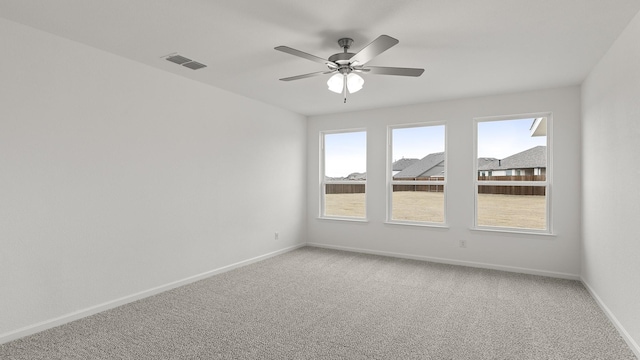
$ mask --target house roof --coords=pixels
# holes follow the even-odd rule
[[[514,169],[537,168],[546,168],[546,146],[537,146],[532,148],[510,156],[501,160],[493,160],[481,166],[479,163],[478,170],[501,170]]]
[[[367,174],[366,172],[362,173],[355,172],[350,174],[346,177],[346,180],[366,180],[367,176]]]
[[[393,177],[397,179],[411,179],[419,177],[436,166],[444,162],[444,152],[430,154],[419,160],[417,159],[402,159],[395,162],[392,170],[397,171],[395,165],[402,160],[409,160],[409,166],[407,166]],[[495,161],[497,163],[497,158],[487,158],[483,157],[478,159],[478,167],[480,168]]]
[[[540,117],[534,119],[532,124],[530,128],[530,132],[532,137],[541,136],[546,136],[547,134],[547,117]]]
[[[420,160],[416,158],[401,158],[403,159],[396,160],[392,165],[392,170],[395,171],[401,171],[418,161]]]
[[[409,179],[416,178],[420,176],[437,165],[444,161],[444,152],[440,152],[438,153],[433,153],[426,156],[420,160],[415,162],[394,176],[394,178],[398,179],[402,178]]]
[[[478,168],[480,169],[481,167],[486,165],[494,161],[495,161],[499,160],[495,158],[481,157],[482,158],[478,158]]]

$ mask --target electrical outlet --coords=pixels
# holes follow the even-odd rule
[[[468,247],[467,246],[467,240],[463,239],[459,240],[459,247],[464,248]]]
[[[277,232],[275,232],[274,239],[277,240],[279,239],[279,233]]]

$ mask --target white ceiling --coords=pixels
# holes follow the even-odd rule
[[[0,0],[0,16],[39,29],[73,40],[179,75],[306,115],[312,115],[580,84],[640,8],[640,0],[335,0],[314,1],[294,0],[61,0],[52,1],[20,0]],[[350,96],[344,105],[341,96],[327,91],[326,84],[328,75],[283,83],[279,78],[324,70],[323,65],[273,50],[274,46],[285,45],[325,58],[341,50],[337,44],[338,37],[352,37],[355,41],[351,50],[355,52],[383,33],[399,39],[400,43],[371,61],[368,65],[425,68],[420,79],[381,75],[363,75],[366,81],[363,90]],[[161,57],[174,52],[206,64],[207,68],[194,71],[166,61]]]

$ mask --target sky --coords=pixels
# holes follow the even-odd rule
[[[539,145],[546,145],[546,136],[530,137],[530,129],[533,119],[519,119],[513,120],[478,122],[478,157],[489,157],[501,159]],[[366,131],[325,134],[325,175],[331,177],[345,177],[354,172],[366,173]],[[393,161],[403,158],[415,158],[420,159],[427,155],[432,153],[445,151],[445,125],[440,125],[405,128],[392,128],[392,155]]]
[[[366,131],[329,134],[325,134],[324,138],[325,156],[325,175],[329,177],[345,177],[354,172],[366,172]]]
[[[421,159],[427,155],[433,153],[445,151],[445,125],[429,126],[405,128],[396,128],[392,130],[392,157],[394,161],[404,158],[414,158]]]
[[[523,119],[519,120],[511,120],[480,122],[478,124],[478,157],[491,157],[499,159],[503,159],[509,156],[539,145],[546,145],[546,136],[531,137],[530,132],[530,128],[534,119]]]

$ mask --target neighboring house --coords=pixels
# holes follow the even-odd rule
[[[488,164],[494,161],[495,161],[499,160],[495,158],[491,158],[481,157],[482,158],[478,158],[478,169],[479,169],[483,166]]]
[[[444,177],[444,169],[445,153],[443,152],[429,154],[420,160],[416,159],[402,159],[393,163],[393,170],[396,172],[396,164],[403,160],[407,160],[404,164],[408,165],[401,170],[394,173],[393,180],[408,180],[423,179],[429,177]],[[499,160],[495,158],[478,158],[478,167],[480,167]]]
[[[364,173],[356,173],[349,174],[346,179],[347,180],[366,180],[366,172]]]
[[[416,158],[402,158],[392,163],[392,172],[393,176],[394,176],[401,171],[410,166],[416,162],[420,160]]]
[[[356,173],[352,173],[345,177],[325,177],[325,181],[339,181],[352,180],[356,180],[360,181],[362,180],[366,180],[366,171],[365,173],[361,173],[355,172]]]
[[[406,167],[401,171],[394,175],[394,180],[414,180],[419,178],[434,177],[444,177],[444,169],[445,153],[443,152],[429,154],[417,162],[416,161]]]
[[[393,173],[394,175],[399,172],[405,169],[415,163],[419,161],[419,159],[411,158],[403,158],[396,161],[392,164]],[[359,173],[355,172],[357,173],[352,173],[345,177],[340,177],[336,178],[326,177],[326,180],[340,181],[341,180],[357,180],[359,181],[366,180],[367,176],[366,172],[364,173]]]
[[[510,156],[501,160],[497,159],[481,164],[479,158],[478,171],[478,176],[513,176],[536,175],[546,175],[546,146],[537,146],[532,148]]]

